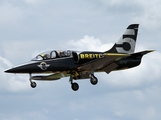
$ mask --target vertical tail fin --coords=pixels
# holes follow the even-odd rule
[[[134,53],[136,41],[137,37],[139,24],[133,24],[129,25],[124,33],[121,37],[108,52],[107,50],[106,52],[111,53],[124,53],[129,54]]]

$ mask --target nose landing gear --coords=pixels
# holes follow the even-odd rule
[[[77,83],[73,83],[73,79],[71,75],[69,81],[70,82],[72,90],[75,91],[77,91],[79,89],[79,85]]]
[[[33,89],[34,88],[37,86],[36,82],[33,82],[32,79],[31,73],[28,75],[30,75],[29,82],[30,80],[30,85]]]
[[[30,85],[33,89],[34,88],[37,86],[36,82],[31,82]]]

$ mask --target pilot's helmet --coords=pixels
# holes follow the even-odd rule
[[[47,54],[41,54],[42,57],[45,61],[45,59],[49,59],[51,57]]]

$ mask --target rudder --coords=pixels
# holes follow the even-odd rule
[[[135,49],[135,46],[137,38],[139,24],[133,24],[129,25],[124,33],[121,37],[108,52],[107,50],[106,52],[111,53],[124,53],[129,54],[134,53]]]

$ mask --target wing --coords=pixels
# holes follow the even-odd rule
[[[90,62],[86,63],[81,66],[78,67],[78,70],[83,71],[93,71],[91,70],[96,71],[106,71],[104,72],[109,73],[113,70],[118,66],[114,61],[116,61],[124,57],[126,57],[130,56],[129,54],[125,54],[113,53],[104,53],[103,56],[103,58],[100,58]]]
[[[69,74],[68,74],[65,72],[59,72],[49,75],[41,76],[43,75],[39,76],[32,76],[31,79],[34,80],[48,80],[46,81],[58,80],[63,77],[67,77],[71,75]]]

